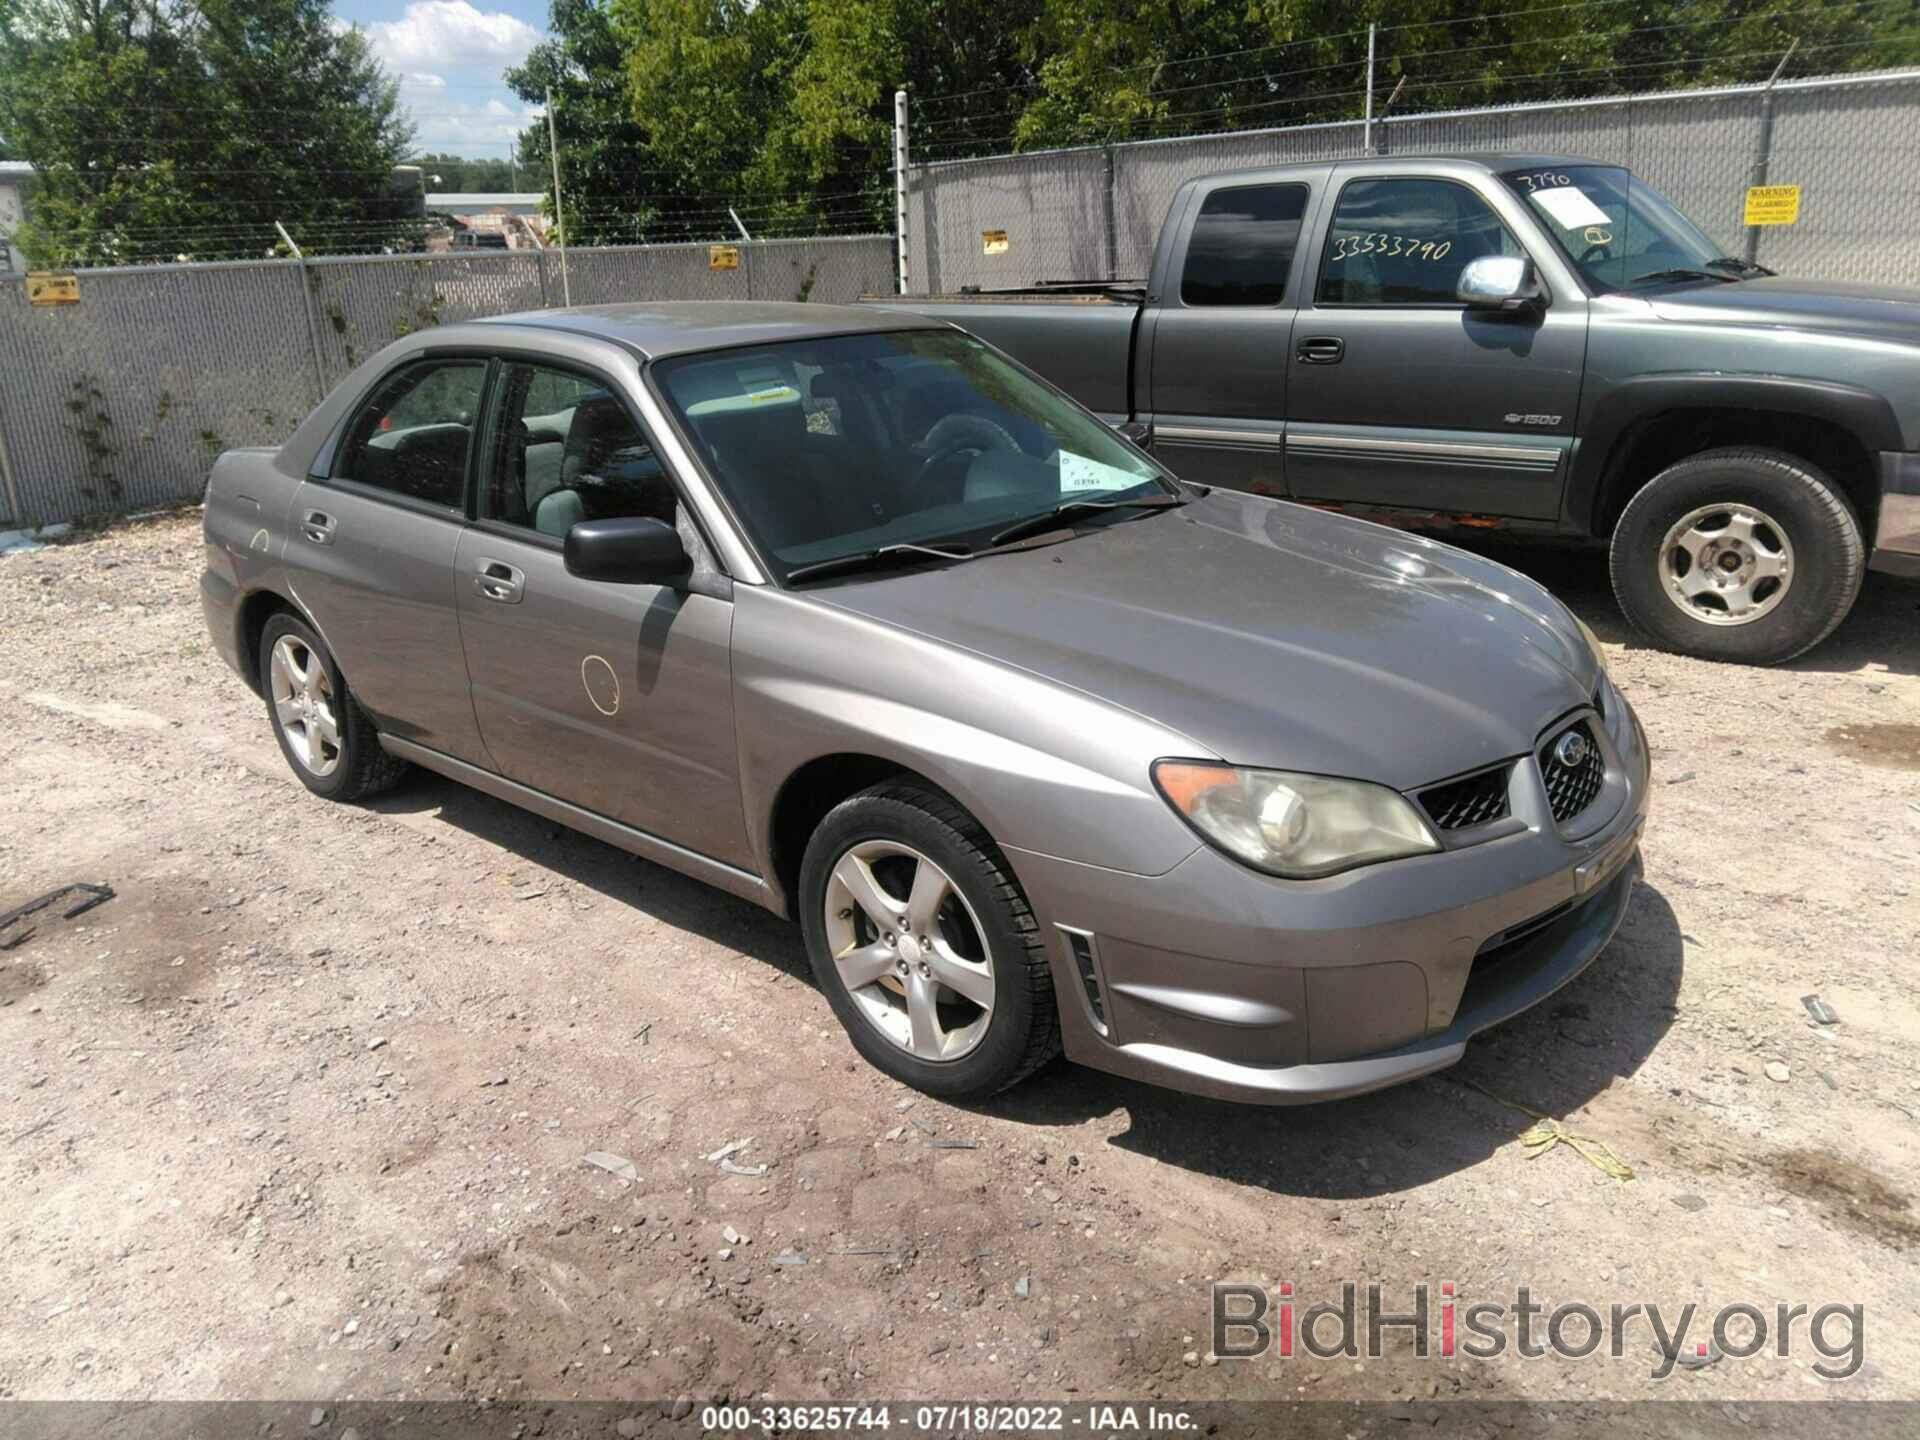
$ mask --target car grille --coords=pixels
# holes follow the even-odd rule
[[[1555,733],[1539,749],[1538,758],[1552,814],[1556,822],[1564,823],[1582,813],[1599,795],[1604,780],[1605,762],[1588,722],[1582,720]],[[1577,735],[1583,743],[1584,753],[1574,765],[1564,764],[1558,753],[1563,742],[1569,735]]]
[[[1505,818],[1509,813],[1509,766],[1502,766],[1429,788],[1419,793],[1420,802],[1436,826],[1443,831],[1465,829]]]

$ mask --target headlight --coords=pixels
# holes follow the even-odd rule
[[[1606,657],[1597,636],[1586,623],[1569,612],[1569,617],[1578,628],[1589,648],[1600,673],[1604,676],[1608,674],[1608,667]]]
[[[1358,781],[1190,761],[1161,760],[1153,768],[1154,781],[1168,802],[1211,843],[1252,867],[1290,878],[1317,878],[1376,861],[1439,850],[1439,844],[1409,801],[1389,788]]]

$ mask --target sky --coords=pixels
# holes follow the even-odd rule
[[[338,19],[365,30],[376,54],[401,84],[401,101],[411,110],[416,126],[416,146],[422,151],[449,152],[475,158],[508,158],[515,136],[542,111],[525,105],[500,81],[504,69],[519,62],[546,34],[547,0],[335,0]]]

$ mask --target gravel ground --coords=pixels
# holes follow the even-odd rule
[[[809,980],[796,932],[746,904],[427,775],[366,810],[316,801],[285,770],[259,703],[209,649],[197,603],[198,515],[181,513],[0,560],[0,909],[72,880],[111,882],[117,898],[71,921],[44,910],[27,942],[0,953],[0,1397],[49,1398],[1222,1397],[1920,1398],[1920,1344],[1910,1330],[1920,1018],[1913,985],[1920,920],[1920,589],[1875,577],[1839,635],[1797,665],[1771,672],[1701,664],[1647,650],[1623,631],[1596,556],[1554,549],[1502,554],[1556,586],[1598,631],[1653,740],[1657,768],[1645,882],[1608,954],[1551,1002],[1478,1041],[1457,1070],[1380,1095],[1306,1110],[1264,1111],[1196,1101],[1059,1064],[995,1104],[963,1109],[916,1097],[860,1064]],[[1850,1380],[1822,1380],[1803,1328],[1790,1354],[1718,1355],[1662,1378],[1649,1331],[1630,1327],[1625,1358],[1419,1358],[1399,1331],[1381,1358],[1211,1360],[1208,1283],[1292,1284],[1303,1306],[1377,1280],[1394,1310],[1424,1281],[1460,1300],[1661,1304],[1860,1304],[1864,1361]],[[1623,1183],[1561,1146],[1534,1156],[1517,1139],[1532,1120],[1503,1101],[1556,1117],[1633,1166]],[[1841,1019],[1818,1027],[1799,998],[1817,992]]]

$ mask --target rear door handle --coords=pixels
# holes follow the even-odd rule
[[[522,600],[525,590],[525,573],[510,564],[483,557],[476,557],[476,572],[473,583],[476,592],[485,599],[505,604],[516,604]]]
[[[1338,337],[1306,337],[1299,342],[1296,352],[1297,359],[1304,364],[1337,364],[1344,356],[1344,340]]]
[[[320,545],[331,545],[334,539],[337,525],[335,518],[319,510],[310,510],[304,515],[301,525],[303,535],[309,542]]]

